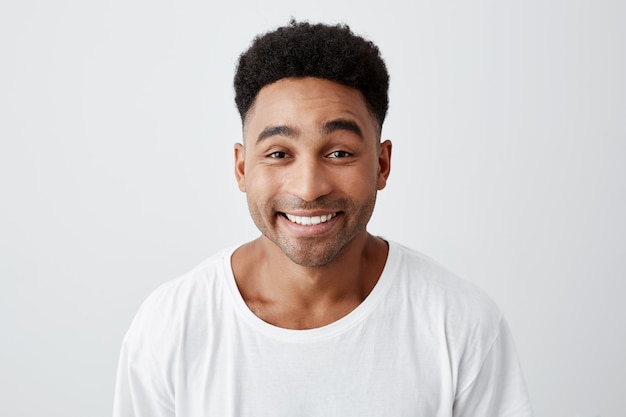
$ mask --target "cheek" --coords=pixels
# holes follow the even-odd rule
[[[377,188],[378,180],[378,169],[372,169],[371,166],[367,166],[360,169],[348,172],[340,172],[335,175],[335,181],[347,194],[366,194],[372,192]]]
[[[290,174],[288,170],[278,169],[276,167],[260,166],[261,167],[256,167],[247,173],[246,183],[248,187],[252,187],[257,194],[275,194],[282,186],[286,178],[289,178]]]
[[[257,169],[248,172],[246,179],[246,192],[249,204],[253,204],[257,206],[263,206],[268,204],[268,202],[276,193],[277,188],[276,179],[266,173],[264,170]]]

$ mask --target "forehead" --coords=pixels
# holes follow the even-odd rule
[[[374,118],[368,109],[365,99],[359,90],[329,80],[307,77],[309,78],[291,78],[283,79],[263,87],[259,92],[244,122],[244,134],[257,132],[272,125],[291,125],[304,128],[318,126],[334,119],[343,119],[354,120],[365,132],[376,132],[376,124]]]

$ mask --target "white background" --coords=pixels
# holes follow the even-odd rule
[[[233,102],[232,77],[236,60],[255,35],[286,23],[292,15],[300,20],[344,22],[379,45],[391,73],[391,107],[382,135],[394,141],[393,167],[388,187],[382,193],[369,231],[420,250],[487,291],[506,313],[514,334],[537,417],[622,417],[626,387],[626,163],[626,3],[618,1],[487,1],[377,2],[322,0],[299,5],[292,1],[247,1],[225,4],[206,1],[46,1],[4,1],[0,7],[0,408],[1,416],[110,416],[117,358],[121,339],[141,301],[159,284],[180,275],[222,247],[240,243],[257,235],[232,174],[233,143],[240,140],[240,124]]]

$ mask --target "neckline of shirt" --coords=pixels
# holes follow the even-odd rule
[[[229,294],[237,315],[256,330],[271,337],[293,342],[303,342],[330,337],[345,331],[365,319],[384,297],[395,276],[400,263],[401,253],[399,246],[394,242],[386,240],[388,244],[388,252],[386,261],[380,276],[375,286],[365,300],[349,313],[341,318],[329,324],[317,328],[301,330],[288,329],[276,326],[264,321],[253,313],[246,304],[236,284],[231,262],[232,255],[239,246],[228,249],[222,259],[223,270]]]

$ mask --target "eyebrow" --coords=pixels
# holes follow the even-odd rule
[[[335,119],[337,120],[332,120],[324,124],[321,128],[321,132],[323,135],[327,135],[337,131],[341,131],[342,130],[351,132],[356,134],[359,138],[363,139],[363,133],[357,123],[351,120],[343,119]],[[286,125],[278,125],[276,126],[269,126],[262,130],[257,139],[257,143],[267,138],[274,136],[283,136],[293,138],[299,137],[299,131],[296,129]]]
[[[321,130],[323,134],[327,135],[336,131],[343,130],[351,132],[356,134],[359,138],[363,139],[363,134],[360,128],[357,123],[351,120],[343,119],[337,119],[328,122],[323,126]]]
[[[271,126],[267,127],[259,134],[257,138],[257,142],[262,141],[262,140],[272,136],[279,136],[294,137],[298,136],[298,132],[294,129],[288,126],[284,125],[277,126]]]

